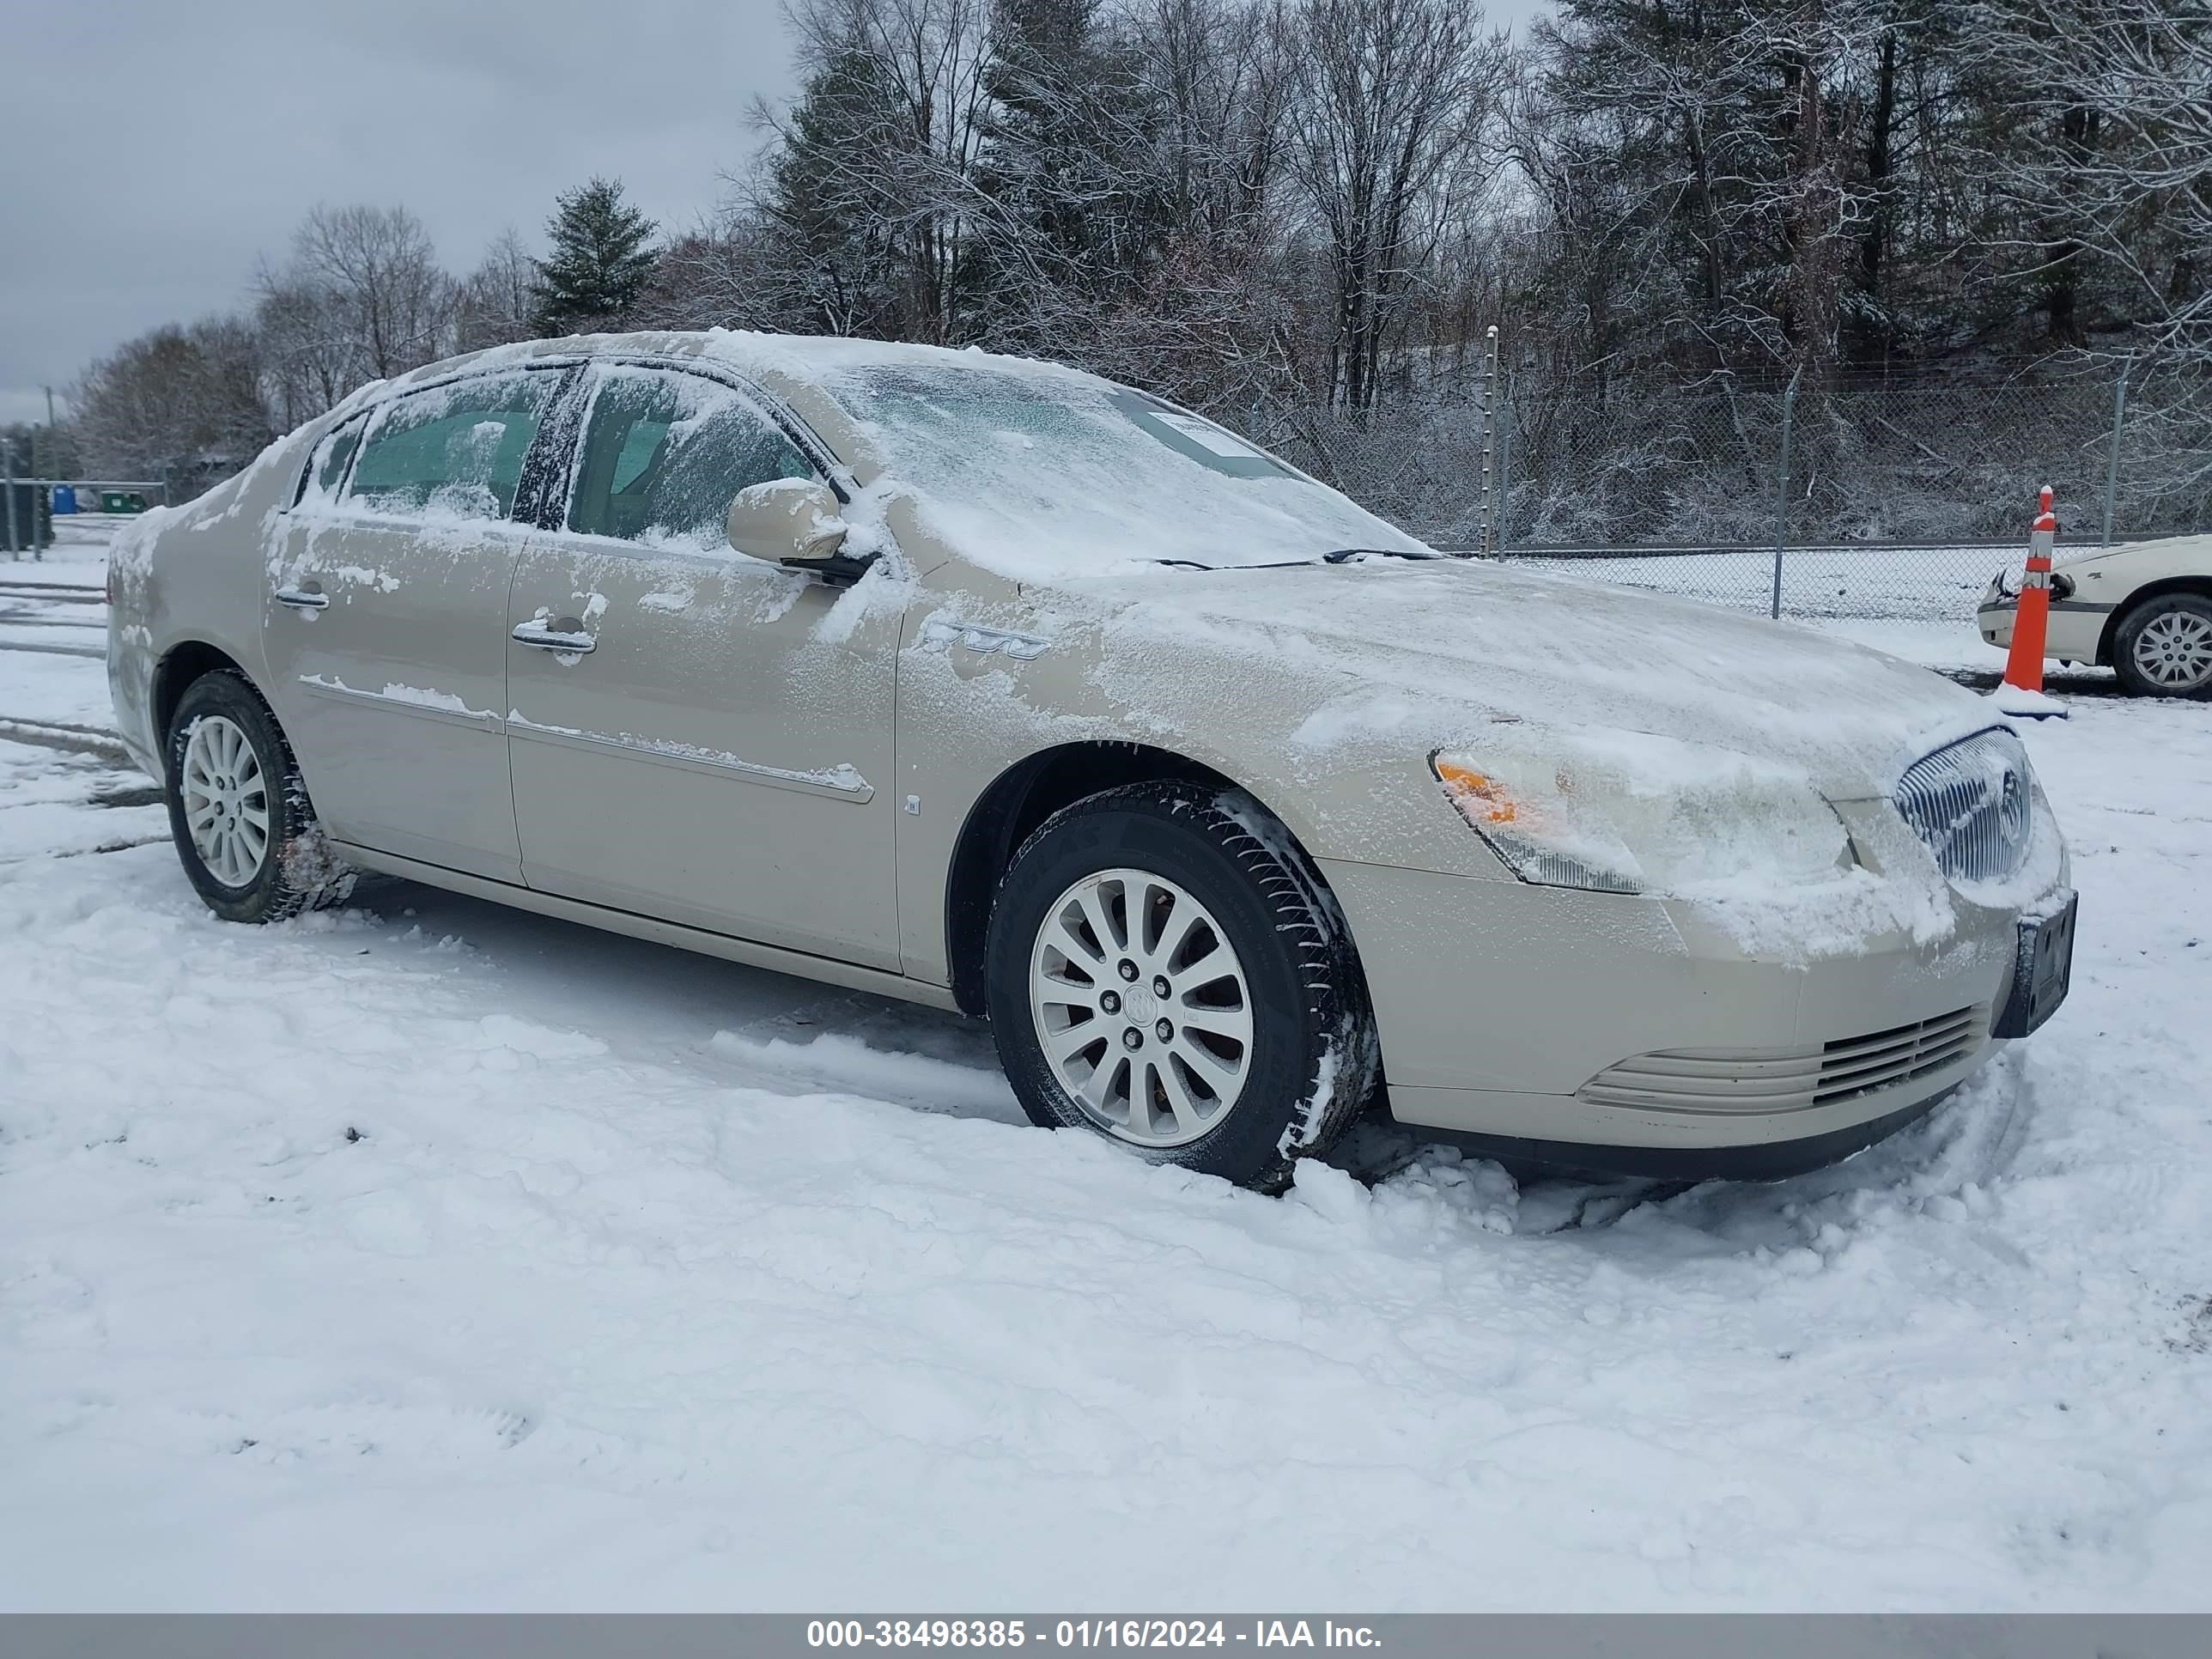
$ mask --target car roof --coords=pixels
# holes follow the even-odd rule
[[[717,329],[704,331],[653,331],[569,336],[500,345],[437,362],[366,387],[345,401],[348,409],[454,376],[555,359],[650,357],[715,363],[763,380],[811,385],[829,374],[872,367],[988,369],[1028,378],[1065,379],[1096,385],[1109,384],[1083,371],[1048,361],[991,353],[972,347],[961,349],[844,337],[809,336]]]

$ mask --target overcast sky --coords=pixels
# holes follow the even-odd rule
[[[241,304],[258,258],[281,258],[293,227],[317,201],[406,205],[424,221],[447,266],[464,272],[510,224],[538,247],[556,193],[595,174],[620,177],[644,212],[682,228],[714,207],[755,143],[744,118],[754,94],[787,92],[790,59],[775,0],[0,0],[8,61],[8,161],[0,173],[0,421],[43,418],[43,384],[62,395],[89,360],[144,330]],[[1498,0],[1491,14],[1501,21],[1532,9],[1534,0]]]
[[[293,227],[317,200],[404,204],[422,218],[447,266],[465,270],[503,227],[514,225],[536,246],[556,193],[595,173],[619,176],[648,216],[686,226],[723,194],[718,173],[739,165],[753,143],[744,115],[755,94],[780,94],[790,71],[775,0],[65,0],[60,5],[6,0],[9,159],[0,178],[0,420],[43,417],[42,384],[61,394],[88,360],[145,329],[240,304],[258,256],[282,257]]]

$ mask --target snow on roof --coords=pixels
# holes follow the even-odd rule
[[[714,329],[704,331],[644,331],[565,336],[501,345],[422,366],[386,381],[372,382],[345,399],[346,405],[456,374],[526,364],[546,358],[589,356],[697,357],[755,375],[781,375],[809,381],[828,373],[873,367],[986,368],[1029,378],[1066,380],[1098,386],[1110,384],[1085,372],[1052,361],[988,352],[975,347],[955,348],[848,337],[806,336],[745,330]]]

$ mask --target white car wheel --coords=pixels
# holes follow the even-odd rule
[[[1056,1079],[1099,1129],[1148,1149],[1179,1147],[1200,1139],[1237,1105],[1252,1069],[1252,1000],[1243,963],[1214,915],[1188,890],[1164,876],[1132,868],[1115,868],[1083,876],[1048,907],[1030,953],[1030,1011],[1038,1043]]]
[[[1362,972],[1340,912],[1305,857],[1250,797],[1217,786],[1161,779],[1107,789],[1053,812],[1018,847],[995,894],[984,963],[988,1014],[1010,1082],[1029,1117],[1042,1127],[1087,1130],[1151,1162],[1178,1165],[1269,1191],[1285,1184],[1297,1158],[1323,1153],[1371,1096],[1379,1059]]]
[[[244,732],[231,719],[208,714],[194,723],[188,736],[179,775],[185,822],[194,849],[212,874],[226,886],[240,889],[251,884],[267,858],[270,831],[270,793],[261,764]]]
[[[2177,690],[2193,687],[2212,673],[2212,621],[2191,612],[2172,611],[2154,618],[2136,635],[2133,658],[2146,677],[2166,687]]]
[[[2138,696],[2200,699],[2212,694],[2212,601],[2192,592],[2158,595],[2130,611],[2120,623],[2114,642],[2113,664],[2124,687]]]
[[[207,672],[186,688],[171,717],[165,747],[165,792],[173,835],[185,873],[210,909],[227,921],[270,922],[343,899],[350,890],[354,874],[335,860],[318,829],[294,757],[270,710],[245,678],[234,670]]]

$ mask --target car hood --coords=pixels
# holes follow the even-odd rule
[[[1352,564],[1169,572],[1113,607],[1099,654],[1108,689],[1126,706],[1157,706],[1163,674],[1199,709],[1271,704],[1273,736],[1302,750],[1466,743],[1495,721],[1583,733],[1643,733],[1674,744],[1707,746],[1791,768],[1835,801],[1887,797],[1906,767],[1936,747],[2004,721],[1985,702],[1929,671],[1794,624],[1598,582],[1525,573],[1486,562],[1369,560]]]
[[[2063,570],[2087,565],[2113,562],[2212,570],[2212,534],[2167,538],[2070,551],[2061,549],[2054,560],[2054,568]]]

